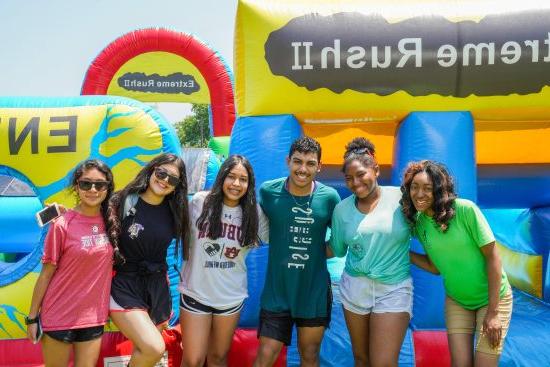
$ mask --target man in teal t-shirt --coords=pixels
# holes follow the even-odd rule
[[[319,366],[319,349],[325,328],[329,326],[332,300],[330,289],[330,279],[326,263],[326,252],[325,237],[332,215],[333,209],[340,200],[338,193],[334,189],[313,180],[320,169],[321,148],[318,142],[308,137],[303,137],[292,143],[287,161],[289,168],[289,176],[264,183],[260,189],[260,203],[270,222],[268,267],[266,279],[261,299],[261,311],[258,332],[260,339],[260,346],[254,366],[271,366],[275,361],[283,345],[290,345],[293,324],[298,327],[298,346],[302,365]]]

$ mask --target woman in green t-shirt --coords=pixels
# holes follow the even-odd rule
[[[510,320],[512,307],[512,294],[506,275],[503,270],[493,234],[485,218],[477,206],[471,201],[458,198],[455,193],[453,180],[443,165],[432,161],[411,162],[407,167],[401,188],[403,211],[407,219],[412,225],[413,233],[423,246],[426,255],[410,252],[411,262],[429,272],[442,275],[446,293],[445,314],[452,366],[497,366]],[[475,356],[473,352],[474,330],[476,334]]]

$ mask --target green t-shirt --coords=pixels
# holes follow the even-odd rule
[[[352,276],[364,276],[388,284],[396,284],[410,277],[409,243],[411,235],[409,226],[405,219],[400,206],[401,192],[398,187],[381,187],[381,196],[376,207],[368,214],[361,213],[355,205],[356,197],[352,195],[345,199],[337,205],[334,211],[332,221],[332,233],[330,244],[335,256],[341,257],[347,254],[345,272]]]
[[[334,189],[317,182],[311,196],[292,196],[285,187],[286,177],[264,183],[260,189],[260,203],[269,221],[269,254],[267,274],[261,300],[261,307],[272,312],[283,312],[290,311],[292,318],[314,318],[327,316],[327,306],[329,278],[326,262],[326,253],[325,236],[331,220],[333,209],[340,200],[339,195]]]
[[[426,252],[443,277],[446,294],[466,309],[473,310],[486,306],[488,302],[488,282],[485,257],[479,248],[495,241],[493,234],[485,218],[479,209],[473,202],[463,199],[456,199],[454,205],[456,213],[449,223],[448,231],[443,232],[437,227],[435,221],[430,217],[422,213],[418,214],[415,230],[415,234],[423,246]],[[508,279],[503,269],[500,291],[501,298],[508,288]]]

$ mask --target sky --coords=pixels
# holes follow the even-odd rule
[[[0,0],[0,96],[79,96],[84,76],[90,64],[107,45],[119,37],[134,30],[152,27],[163,27],[193,35],[217,51],[233,71],[233,36],[237,4],[237,0],[87,0]],[[158,109],[170,121],[175,122],[190,113],[190,104],[159,104]]]

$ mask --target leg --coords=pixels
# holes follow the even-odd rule
[[[363,315],[357,314],[347,310],[344,307],[344,314],[351,341],[353,354],[354,355],[355,367],[365,367],[369,366],[369,355],[368,351],[369,339],[369,318],[370,314]]]
[[[445,304],[445,317],[447,329],[449,347],[451,359],[451,363],[453,367],[469,367],[473,366],[473,350],[474,332],[476,323],[475,316],[475,311],[465,309],[449,297],[446,297]]]
[[[263,336],[260,336],[260,343],[257,356],[253,366],[256,367],[272,367],[276,360],[283,346],[283,342],[278,340]]]
[[[260,343],[255,361],[253,367],[269,367],[274,364],[278,357],[283,345],[289,345],[291,340],[292,333],[292,329],[294,321],[291,317],[290,312],[273,312],[262,309],[260,311],[260,322],[258,330],[258,334]]]
[[[301,366],[306,367],[306,366],[317,367],[319,366],[319,354],[321,342],[324,334],[325,328],[324,326],[318,326],[314,327],[298,327],[298,346],[301,362]]]
[[[74,367],[95,367],[100,353],[101,345],[102,338],[100,337],[95,339],[83,342],[74,342]]]
[[[203,367],[207,352],[208,343],[212,322],[212,315],[202,315],[194,314],[180,307],[180,322],[182,334],[182,346],[183,350],[181,367]]]
[[[408,312],[389,312],[385,313],[372,313],[370,319],[370,328],[369,349],[370,365],[373,367],[397,367],[398,363],[399,355],[410,317]]]
[[[473,334],[457,334],[448,334],[448,338],[451,360],[452,367],[471,367],[473,364]]]
[[[71,351],[72,347],[72,344],[62,342],[57,340],[50,337],[46,334],[43,334],[41,341],[42,347],[42,351],[44,362],[45,367],[65,367],[68,365]]]
[[[499,361],[500,355],[491,354],[480,352],[476,352],[475,354],[474,365],[476,367],[497,367]]]
[[[130,362],[131,367],[154,366],[160,360],[165,350],[165,346],[164,341],[159,331],[145,311],[139,310],[121,312],[111,312],[111,318],[115,324],[126,337],[131,340],[134,345],[134,348]]]
[[[510,287],[506,294],[500,299],[498,307],[498,316],[500,320],[502,328],[501,332],[502,336],[498,345],[494,347],[491,346],[488,336],[481,331],[488,307],[484,307],[478,310],[476,314],[476,332],[477,338],[474,361],[476,367],[488,367],[497,366],[498,364],[510,323],[513,306],[513,297]]]
[[[240,312],[238,312],[231,315],[214,315],[210,335],[207,362],[208,367],[227,367],[227,356],[233,340],[233,336],[239,320]]]

